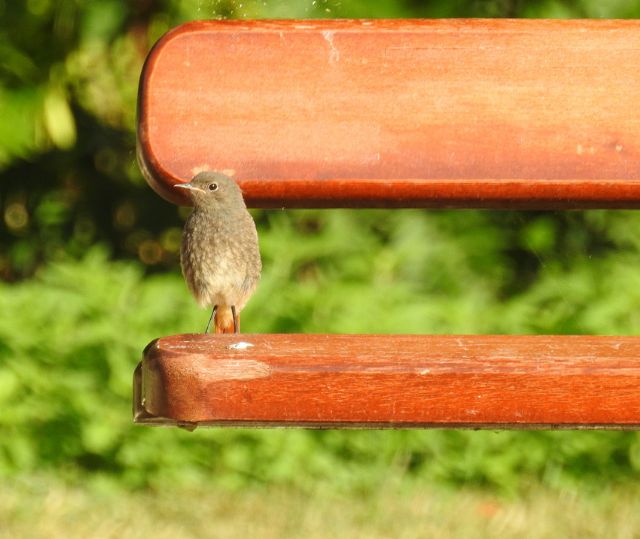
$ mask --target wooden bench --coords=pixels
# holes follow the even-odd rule
[[[148,182],[161,196],[179,205],[188,202],[173,185],[203,170],[233,169],[250,208],[342,207],[571,209],[640,207],[640,25],[639,21],[454,20],[326,21],[205,21],[186,24],[166,34],[152,50],[142,72],[139,95],[138,158]],[[350,427],[633,428],[640,426],[640,338],[592,336],[272,335],[189,335],[162,337],[148,344],[134,377],[134,419],[142,424]]]

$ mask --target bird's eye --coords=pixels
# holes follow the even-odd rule
[[[210,183],[208,187],[210,191],[216,191],[218,188],[218,184],[214,183]]]

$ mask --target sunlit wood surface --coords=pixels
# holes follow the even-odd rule
[[[640,426],[640,337],[529,336],[323,335],[191,335],[163,337],[149,344],[136,377],[136,421],[152,424],[341,427],[598,428],[634,428]]]
[[[168,200],[185,205],[184,193],[171,187],[204,169],[233,170],[251,207],[459,207],[544,208],[640,207],[640,21],[604,20],[444,20],[294,21],[203,21],[186,24],[167,34],[150,54],[141,77],[139,104],[139,157],[151,185]]]
[[[138,159],[151,186],[174,204],[188,203],[174,185],[203,170],[232,170],[251,207],[430,207],[545,208],[640,207],[640,21],[451,20],[371,21],[217,21],[189,23],[167,34],[150,53],[142,74],[139,98]],[[176,335],[151,342],[134,376],[134,418],[144,424],[348,427],[636,428],[640,423],[640,339],[632,337],[532,336]]]

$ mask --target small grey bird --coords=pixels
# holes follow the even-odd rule
[[[259,281],[262,267],[255,223],[247,210],[240,188],[232,178],[217,172],[203,172],[198,174],[188,183],[176,184],[175,187],[189,190],[194,207],[185,224],[181,246],[181,268],[188,287],[199,304],[213,308],[205,333],[209,331],[213,319],[216,333],[239,333],[239,314],[256,288]]]

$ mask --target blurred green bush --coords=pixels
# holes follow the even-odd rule
[[[291,484],[304,489],[326,480],[335,488],[360,489],[375,488],[394,476],[451,484],[465,483],[512,491],[539,479],[557,487],[576,482],[596,488],[623,478],[631,481],[640,477],[640,435],[629,432],[324,431],[287,430],[198,430],[194,433],[131,425],[131,374],[145,344],[158,335],[202,330],[209,313],[196,307],[178,273],[146,277],[136,262],[112,262],[102,248],[93,248],[78,261],[51,263],[34,278],[17,284],[0,284],[0,432],[0,475],[48,470],[68,476],[87,475],[134,487],[185,484],[206,480],[212,485],[235,487],[265,483]],[[263,212],[267,226],[260,231],[265,267],[264,282],[243,315],[247,331],[448,332],[573,332],[632,333],[640,310],[640,252],[623,242],[594,259],[587,257],[563,269],[563,259],[542,266],[535,280],[519,292],[505,295],[503,284],[514,269],[506,263],[491,263],[484,260],[501,260],[504,237],[513,229],[487,212],[444,213],[368,211]],[[638,218],[634,213],[592,212],[582,216],[588,222],[607,223],[606,231],[616,231],[616,220],[629,225]],[[483,230],[483,242],[475,242],[475,230]],[[523,219],[516,214],[504,214],[504,218]]]
[[[123,0],[27,0],[23,2],[0,1],[0,195],[0,279],[11,281],[32,275],[39,266],[68,252],[77,256],[96,242],[108,244],[114,258],[138,258],[151,270],[161,271],[176,268],[178,236],[181,219],[177,209],[153,194],[145,184],[135,163],[135,122],[137,83],[144,57],[154,42],[168,29],[190,19],[230,17],[524,17],[640,17],[640,3],[634,1],[598,2],[594,0],[459,0],[453,1],[381,0],[366,2],[355,0],[172,0],[127,2]]]
[[[215,1],[32,0],[0,3],[0,312],[0,476],[47,470],[63,475],[91,477],[133,487],[206,481],[232,487],[255,483],[286,483],[310,489],[320,479],[345,488],[371,488],[388,480],[390,474],[451,484],[468,483],[512,490],[535,478],[556,486],[577,481],[597,487],[620,478],[637,479],[640,468],[640,439],[636,433],[411,431],[381,432],[244,431],[240,430],[180,431],[131,426],[131,374],[143,347],[157,335],[202,330],[208,314],[196,308],[179,276],[177,257],[183,213],[160,199],[143,183],[134,158],[135,98],[140,67],[150,46],[167,29],[189,19],[220,17],[532,16],[639,17],[638,2],[552,1],[332,1]],[[264,279],[242,318],[245,330],[258,332],[575,333],[634,334],[640,323],[639,218],[635,212],[532,212],[310,211],[256,212],[265,266]]]

